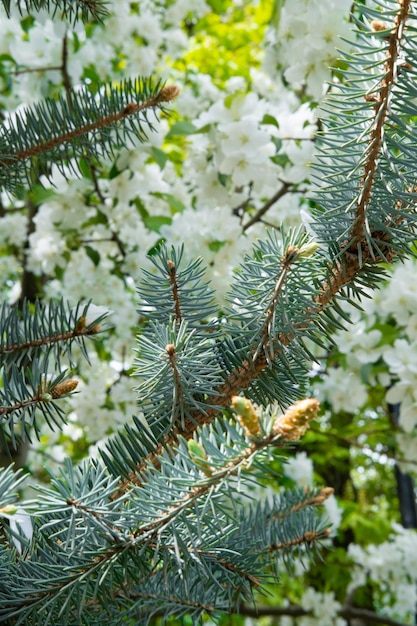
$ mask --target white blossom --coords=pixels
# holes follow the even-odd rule
[[[358,571],[365,569],[369,577],[381,591],[381,599],[384,603],[384,612],[404,620],[414,614],[416,598],[415,583],[417,576],[417,532],[413,529],[406,529],[398,524],[393,524],[393,532],[388,541],[376,545],[371,544],[364,548],[351,544],[348,549],[349,554],[358,566]]]
[[[326,400],[331,403],[332,408],[335,412],[344,411],[353,413],[360,409],[367,399],[367,390],[357,374],[353,372],[347,372],[341,367],[339,368],[329,368],[322,382],[318,383],[317,388],[320,399]]]
[[[312,460],[307,456],[306,452],[299,452],[293,457],[288,459],[284,466],[284,470],[285,474],[296,482],[298,486],[305,487],[311,487],[313,484],[313,473],[314,469]]]
[[[12,533],[13,531],[12,539],[18,552],[22,554],[23,550],[22,541],[19,540],[19,536],[24,539],[30,542],[33,536],[33,528],[31,518],[31,516],[21,507],[9,504],[0,509],[0,516],[8,520]]]
[[[313,587],[308,587],[302,597],[301,605],[307,610],[312,611],[312,616],[302,617],[298,622],[303,626],[344,626],[347,622],[338,616],[338,612],[342,606],[335,600],[334,592],[322,593],[318,592]]]

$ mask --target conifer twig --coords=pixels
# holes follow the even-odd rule
[[[174,86],[164,86],[156,95],[149,98],[141,103],[130,102],[121,110],[92,122],[86,124],[65,133],[57,135],[48,140],[16,152],[12,155],[14,159],[19,161],[35,157],[61,145],[73,142],[89,133],[111,125],[115,123],[123,120],[144,110],[154,108],[165,102],[171,101],[178,95],[179,91],[178,87]],[[9,160],[11,155],[7,155]],[[0,164],[3,159],[0,158]]]
[[[351,282],[365,265],[375,265],[382,262],[390,263],[396,257],[396,252],[391,245],[391,235],[389,231],[372,231],[372,225],[368,224],[367,210],[371,197],[378,165],[384,143],[384,130],[389,112],[392,91],[397,79],[399,61],[401,50],[400,46],[410,12],[411,0],[398,0],[399,9],[395,18],[394,27],[387,37],[388,45],[384,67],[384,74],[376,96],[372,95],[374,106],[373,122],[367,149],[365,153],[366,157],[363,167],[363,172],[357,197],[354,218],[346,241],[340,245],[340,254],[337,260],[329,269],[330,278],[324,283],[322,290],[316,300],[319,310],[323,310],[326,305],[347,285]],[[371,242],[372,238],[381,244],[376,255]],[[386,219],[386,227],[394,220],[389,215]],[[396,208],[401,208],[402,201],[398,201]]]

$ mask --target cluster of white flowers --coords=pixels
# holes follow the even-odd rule
[[[270,44],[266,62],[270,71],[277,65],[284,68],[284,77],[293,88],[298,89],[305,87],[308,93],[318,100],[323,96],[326,83],[330,77],[330,68],[334,66],[338,56],[337,51],[344,45],[339,37],[349,37],[349,27],[345,19],[349,14],[352,3],[348,0],[302,0],[298,2],[286,2],[280,9],[276,16],[275,25],[271,27],[268,35]]]
[[[313,484],[313,473],[314,469],[312,460],[307,455],[305,452],[298,452],[295,456],[288,459],[284,467],[285,474],[296,482],[298,486],[307,487],[311,487]]]
[[[417,466],[414,460],[417,456],[417,327],[417,292],[415,276],[417,268],[414,260],[407,260],[402,264],[395,267],[389,281],[373,303],[373,313],[396,329],[396,338],[384,347],[382,357],[387,366],[390,375],[390,379],[387,387],[386,401],[391,404],[400,403],[399,418],[399,425],[403,431],[396,436],[400,456],[405,459],[401,465],[402,469],[416,473]]]
[[[368,395],[368,391],[366,386],[362,381],[359,374],[353,371],[347,371],[341,367],[330,367],[325,377],[315,386],[320,400],[329,402],[334,412],[347,412],[354,413],[363,406],[367,399]]]
[[[190,139],[190,150],[184,174],[186,179],[190,180],[191,168],[195,169],[194,159],[200,157],[201,176],[209,174],[230,176],[230,187],[234,190],[244,188],[251,184],[252,200],[269,198],[276,192],[278,180],[296,184],[304,180],[309,176],[308,166],[312,158],[313,146],[312,141],[316,126],[313,113],[309,106],[300,104],[294,94],[281,85],[277,85],[265,75],[261,83],[259,72],[252,72],[252,91],[247,93],[248,85],[244,83],[234,86],[240,89],[216,98],[215,102],[210,108],[206,108],[193,122],[198,129],[209,127],[209,132],[205,135],[196,135]],[[285,157],[282,162],[270,157]]]
[[[349,554],[356,565],[352,578],[352,587],[361,586],[368,579],[375,583],[382,611],[391,617],[406,621],[414,616],[417,602],[417,590],[415,582],[417,578],[417,535],[414,529],[405,529],[401,525],[393,524],[393,533],[388,541],[378,545],[371,544],[364,549],[354,543],[349,546]]]
[[[297,623],[301,626],[345,626],[347,621],[337,615],[341,607],[340,603],[336,601],[333,592],[325,593],[321,593],[312,587],[308,587],[303,594],[300,603],[304,609],[311,612],[311,615],[301,617],[297,619]],[[280,618],[280,626],[293,626],[294,622],[294,617],[284,616]]]
[[[375,294],[373,298],[362,302],[363,309],[362,313],[352,307],[348,307],[352,322],[345,330],[336,332],[333,337],[338,351],[344,355],[346,367],[329,367],[326,375],[317,385],[317,392],[320,398],[329,402],[334,411],[347,411],[353,413],[363,407],[368,397],[368,385],[380,385],[386,389],[385,401],[393,405],[399,404],[399,424],[401,431],[396,436],[402,468],[417,473],[417,466],[414,460],[417,454],[417,313],[416,263],[412,260],[407,260],[402,264],[395,266],[387,283]],[[366,368],[366,381],[361,372]]]
[[[312,616],[302,617],[298,623],[302,626],[333,626],[346,626],[346,621],[337,615],[341,607],[340,603],[336,601],[333,592],[323,593],[318,592],[313,588],[309,586],[302,597],[302,607],[312,612]]]

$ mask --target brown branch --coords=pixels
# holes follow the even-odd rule
[[[68,36],[66,32],[63,39],[62,52],[62,62],[61,69],[63,80],[63,84],[64,88],[70,97],[72,87],[71,80],[68,70]]]
[[[312,544],[313,542],[328,538],[331,532],[329,528],[319,531],[308,531],[304,533],[299,537],[277,544],[270,545],[270,551],[273,552],[287,549],[304,544]]]
[[[391,262],[396,255],[395,251],[391,246],[391,236],[389,231],[372,231],[367,223],[367,210],[371,197],[381,151],[384,144],[384,128],[389,111],[390,99],[391,92],[396,82],[398,71],[398,61],[400,57],[400,45],[410,9],[411,0],[398,0],[399,9],[394,22],[394,27],[387,38],[388,42],[384,72],[377,95],[371,100],[375,102],[373,124],[367,149],[365,154],[367,158],[364,164],[359,193],[357,198],[354,218],[347,241],[340,245],[340,258],[329,268],[330,278],[324,284],[322,291],[317,298],[320,311],[327,305],[342,288],[351,282],[356,275],[364,266],[384,262]],[[381,244],[380,253],[376,255],[369,242],[369,234]],[[392,221],[392,217],[387,216],[387,227]],[[396,208],[401,208],[403,202],[398,202]],[[364,232],[366,227],[368,235]]]
[[[288,616],[297,618],[313,614],[299,605],[279,606],[270,606],[264,605],[254,606],[242,604],[239,607],[237,614],[255,618],[262,617],[273,617]],[[387,626],[407,626],[405,623],[389,617],[380,615],[373,611],[344,604],[338,612],[339,616],[346,619],[361,619],[368,624],[379,624]]]
[[[384,142],[384,128],[389,111],[391,89],[395,84],[398,70],[397,66],[400,53],[399,49],[410,7],[411,0],[399,0],[399,10],[394,21],[394,28],[388,38],[388,44],[387,57],[384,68],[384,74],[376,100],[374,108],[374,126],[371,132],[368,144],[367,155],[360,187],[361,191],[357,200],[355,216],[350,235],[353,245],[357,245],[364,240],[363,228],[366,223],[366,211],[371,198],[373,186],[377,169],[377,165]]]
[[[294,246],[289,246],[286,251],[281,260],[281,270],[277,279],[275,285],[271,298],[269,308],[268,308],[263,326],[260,332],[260,342],[252,356],[252,360],[255,361],[263,348],[265,348],[272,343],[269,338],[271,337],[271,326],[276,310],[280,295],[281,295],[289,272],[294,262],[298,257],[298,249]],[[272,353],[268,356],[272,357]]]
[[[173,99],[178,95],[179,91],[178,87],[174,86],[165,86],[158,93],[140,104],[132,102],[127,104],[122,110],[109,115],[93,122],[91,122],[61,135],[56,136],[39,144],[31,146],[24,150],[14,153],[13,160],[22,160],[35,157],[60,145],[71,142],[80,137],[90,132],[109,126],[143,110],[156,107],[162,103],[167,102]],[[7,158],[11,158],[10,154]]]
[[[232,209],[232,214],[235,215],[240,218],[240,222],[242,223],[246,208],[247,208],[250,203],[252,199],[252,195],[251,197],[253,183],[251,181],[249,184],[249,191],[246,199]]]
[[[32,405],[48,402],[52,399],[59,399],[71,393],[78,386],[78,381],[74,379],[69,379],[53,386],[51,386],[49,382],[46,384],[42,384],[36,391],[36,395],[16,403],[16,404],[5,406],[0,406],[0,415],[10,415],[15,412],[26,408]]]
[[[10,73],[15,76],[16,76],[27,73],[43,72],[50,71],[62,71],[62,65],[58,65],[60,66],[50,66],[31,68],[26,68],[18,70],[12,70]]]
[[[169,279],[171,288],[172,296],[174,302],[176,323],[180,324],[182,320],[181,305],[179,295],[179,291],[175,264],[172,260],[168,260],[167,262],[169,273]]]
[[[23,258],[22,263],[23,269],[20,281],[21,283],[21,293],[18,302],[18,306],[21,307],[24,300],[28,300],[32,302],[37,298],[42,296],[43,287],[43,283],[45,279],[45,275],[37,276],[27,268],[27,251],[29,247],[29,243],[30,235],[36,230],[35,223],[35,219],[38,212],[39,208],[29,196],[26,206],[28,210],[27,219],[27,230],[26,239],[23,248]],[[65,80],[65,67],[67,51],[66,50],[66,41],[64,38],[63,47],[63,61],[61,66],[45,68],[52,70],[61,70],[64,74],[64,82]],[[8,212],[23,210],[25,207],[17,209],[9,209]]]
[[[30,246],[30,237],[36,230],[35,219],[38,212],[39,208],[30,197],[27,202],[27,217],[26,238],[23,246],[22,265],[22,269],[20,281],[21,287],[21,291],[18,302],[19,309],[23,306],[24,301],[34,302],[41,294],[40,292],[41,288],[40,284],[43,278],[38,278],[28,267],[28,253]]]
[[[121,593],[117,594],[117,595],[124,599],[127,597],[129,599],[154,599],[157,601],[166,601],[173,604],[177,604],[181,606],[181,607],[186,606],[190,607],[190,609],[201,609],[209,614],[213,613],[216,609],[215,605],[203,604],[193,601],[181,598],[171,596],[165,597],[161,597],[161,594],[156,594],[146,593],[141,591],[137,591],[131,592],[127,595]],[[161,617],[162,613],[157,613],[152,614],[156,617],[160,615]]]
[[[201,558],[207,557],[215,559],[218,564],[226,570],[246,580],[250,584],[251,588],[258,588],[262,585],[260,579],[249,572],[243,570],[238,565],[227,560],[223,557],[219,559],[217,553],[192,546],[189,548]],[[111,596],[116,598],[120,596],[131,600],[140,597],[149,597],[149,594],[137,592],[137,588],[140,587],[142,580],[137,581],[134,591],[125,587],[123,591],[118,590]],[[151,572],[147,573],[146,580],[160,572],[157,567]],[[293,608],[299,608],[300,616],[309,614],[300,607]],[[175,550],[173,546],[165,546],[171,553]],[[149,547],[153,549],[157,549],[157,544],[150,543]],[[297,542],[300,543],[312,542],[312,537],[306,540]],[[161,600],[161,596],[152,596],[159,600]],[[194,606],[194,604],[188,601],[188,606]],[[213,605],[212,611],[219,610]],[[276,609],[278,607],[264,607]],[[203,610],[207,611],[209,610],[203,607]],[[324,532],[320,534],[327,536]],[[201,606],[197,604],[195,606]],[[246,614],[242,612],[241,614]]]
[[[301,606],[296,605],[282,606],[278,606],[258,605],[256,606],[241,604],[238,609],[237,614],[240,615],[257,618],[260,617],[269,617],[290,616],[295,618],[311,615],[311,611],[308,611]]]
[[[25,299],[33,302],[37,297],[41,296],[42,284],[45,276],[38,277],[32,272],[27,269],[27,260],[25,254],[23,264],[23,270],[21,278],[21,293],[19,299],[19,305],[20,307]],[[43,68],[31,68],[24,70],[18,70],[12,73],[18,75],[22,73],[29,72],[49,71],[58,70],[62,72],[64,88],[70,96],[71,83],[67,65],[68,63],[68,36],[65,34],[62,47],[62,62],[60,66],[51,66]],[[30,198],[27,204],[28,210],[27,236],[24,245],[24,251],[26,252],[29,247],[29,240],[30,236],[35,230],[35,218],[39,208]]]
[[[135,470],[131,471],[128,476],[120,481],[117,491],[113,494],[112,499],[116,499],[126,492],[133,485],[139,486],[143,484],[144,480],[143,474],[148,468],[153,466],[155,469],[159,470],[161,466],[160,457],[164,451],[175,448],[178,444],[180,436],[187,440],[191,439],[197,427],[209,423],[218,415],[218,409],[208,409],[205,414],[199,413],[193,416],[193,420],[185,418],[183,427],[178,426],[174,428],[164,437],[163,441],[156,446],[153,452],[149,453],[137,466]],[[229,381],[222,388],[224,393],[212,399],[214,404],[217,401],[218,406],[230,406],[232,397],[240,390],[240,386],[232,386],[229,376]],[[240,376],[236,375],[236,380],[241,380]]]
[[[99,184],[99,179],[98,179],[96,167],[92,164],[91,163],[89,167],[91,174],[92,178],[95,192],[96,192],[97,196],[102,204],[104,205],[106,201],[106,199],[101,190]]]
[[[298,503],[290,508],[289,511],[283,511],[280,515],[280,519],[284,519],[289,513],[294,513],[299,511],[309,506],[318,506],[322,505],[327,498],[334,494],[334,490],[332,487],[324,487],[316,494],[312,494],[303,501]]]
[[[176,409],[178,405],[180,408],[180,413],[183,406],[184,400],[183,392],[181,386],[181,375],[178,369],[177,362],[177,354],[176,349],[174,344],[167,344],[165,350],[166,354],[167,354],[170,367],[172,374],[174,390],[173,407],[172,416],[171,418],[173,423],[176,418]],[[182,413],[181,418],[181,424],[185,423],[184,422],[184,416]]]
[[[406,626],[405,623],[389,617],[380,615],[373,611],[366,609],[359,608],[352,606],[347,605],[342,607],[339,612],[340,616],[347,619],[351,619],[355,618],[365,620],[363,621],[367,623],[380,624],[387,626]]]
[[[247,580],[251,587],[258,588],[262,585],[260,579],[249,572],[240,568],[237,564],[227,560],[223,557],[219,559],[219,555],[216,551],[201,549],[191,545],[189,545],[185,549],[195,553],[200,558],[209,558],[216,561],[219,565],[229,572]],[[153,576],[159,573],[159,569],[157,567],[151,572],[146,573],[146,582]],[[175,546],[165,544],[164,548],[170,552],[175,553]],[[153,550],[157,550],[159,546],[157,544],[149,543],[149,548]],[[137,581],[136,586],[140,587],[141,583],[145,582],[144,578]],[[119,594],[116,591],[116,596]]]
[[[58,71],[62,72],[63,80],[62,80],[64,88],[68,93],[72,89],[71,81],[68,70],[68,37],[66,32],[63,39],[62,52],[62,61],[60,65],[54,66],[49,66],[29,68],[25,68],[17,70],[12,70],[10,73],[15,76],[17,76],[28,73],[38,73],[43,72]]]
[[[97,324],[98,325],[80,327],[66,332],[55,335],[46,336],[38,339],[34,339],[19,343],[4,345],[0,350],[0,355],[26,350],[42,346],[50,345],[55,343],[64,342],[78,337],[95,335],[101,331],[101,326]]]
[[[126,250],[125,245],[120,238],[117,232],[111,228],[109,223],[110,221],[108,215],[101,213],[106,219],[111,234],[111,238],[89,239],[81,239],[80,241],[83,243],[94,243],[100,241],[102,242],[107,241],[111,241],[115,243],[122,257],[125,258],[127,254]],[[89,164],[89,169],[92,177],[94,189],[101,203],[104,205],[106,201],[106,199],[100,189],[99,185],[99,181],[96,168],[93,164]]]
[[[365,243],[359,241],[356,251],[352,249],[353,244],[347,243],[341,246],[341,253],[340,258],[334,265],[329,267],[330,278],[324,282],[323,287],[316,299],[316,303],[318,306],[318,312],[322,312],[324,309],[345,286],[352,282],[355,277],[365,266],[376,265],[383,262],[388,263],[392,262],[396,255],[396,251],[390,247],[390,234],[387,232],[382,233],[374,232],[371,234],[379,239],[383,244],[383,255],[375,255],[373,250]]]
[[[138,591],[139,583],[133,591],[127,583],[111,595],[112,598],[119,599],[123,601],[130,600],[137,600],[141,599],[146,600],[152,599],[159,602],[160,605],[166,602],[172,604],[176,604],[182,607],[186,606],[192,609],[200,609],[208,614],[212,614],[217,610],[215,605],[200,603],[183,598],[172,596],[163,596],[161,593],[157,594],[148,593],[143,591]],[[88,607],[103,606],[103,602],[97,598],[85,602],[85,606],[88,611]],[[154,610],[152,614],[154,618],[162,617],[164,614],[163,610],[158,611]],[[142,612],[137,612],[135,616],[139,620],[141,615],[145,616],[147,611],[143,610]]]
[[[155,448],[153,452],[149,453],[137,466],[135,470],[129,472],[128,476],[120,481],[118,490],[112,497],[116,498],[127,491],[131,485],[141,485],[144,479],[143,474],[150,464],[158,470],[161,466],[159,458],[163,452],[176,447],[180,436],[187,440],[191,439],[197,428],[209,423],[218,416],[220,408],[230,406],[232,398],[249,385],[268,365],[265,355],[260,354],[254,363],[252,360],[245,360],[242,366],[232,371],[227,380],[218,390],[219,395],[212,397],[209,401],[215,408],[207,409],[205,413],[193,412],[192,419],[185,417],[183,425],[174,427]]]
[[[13,405],[5,406],[0,406],[0,416],[8,415],[12,415],[15,411],[20,411],[32,405],[40,404],[43,400],[37,395],[21,401]]]
[[[254,214],[242,228],[243,232],[244,232],[261,219],[269,209],[274,204],[289,191],[293,183],[283,182],[283,186]]]

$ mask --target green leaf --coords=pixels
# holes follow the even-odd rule
[[[190,122],[186,120],[182,120],[175,123],[170,130],[167,136],[169,138],[175,136],[184,136],[194,134],[200,130]]]
[[[211,252],[218,252],[225,244],[227,242],[223,241],[211,241],[208,246]]]
[[[285,154],[279,154],[271,158],[271,161],[276,164],[284,168],[287,164],[291,162],[287,155]]]
[[[209,0],[207,4],[208,4],[214,13],[219,14],[224,13],[229,7],[229,2],[226,0]]]
[[[274,4],[273,8],[272,19],[273,26],[277,29],[279,26],[282,8],[285,3],[285,0],[274,0]]]
[[[181,212],[185,211],[186,207],[178,198],[173,195],[168,193],[154,192],[152,195],[166,201],[174,213]]]
[[[143,220],[146,227],[150,230],[158,233],[162,225],[168,225],[172,223],[172,218],[165,216],[149,216]]]
[[[278,128],[279,128],[279,124],[275,117],[269,114],[265,114],[262,120],[261,124],[266,125],[272,125]]]
[[[373,328],[381,331],[382,335],[380,340],[378,344],[379,346],[388,344],[392,344],[398,337],[398,332],[399,332],[397,327],[391,324],[387,323],[377,322]]]
[[[35,185],[32,190],[30,195],[35,205],[39,205],[46,202],[51,198],[55,196],[56,192],[55,190],[51,188],[47,189],[39,185]]]
[[[78,164],[79,170],[83,177],[87,178],[88,180],[92,180],[91,163],[89,164],[87,160],[83,158],[78,159]]]
[[[368,511],[359,512],[358,510],[355,510],[345,516],[344,520],[341,526],[343,528],[351,528],[354,534],[356,543],[363,544],[375,543],[377,544],[386,541],[392,531],[392,526],[390,520],[385,520],[379,515],[374,515],[370,516]]]
[[[154,159],[159,166],[161,170],[163,170],[168,159],[166,153],[162,150],[158,148],[154,147],[152,147],[151,151]]]
[[[98,266],[100,262],[100,255],[96,250],[89,246],[85,246],[85,250],[89,258],[91,259],[95,266]]]

